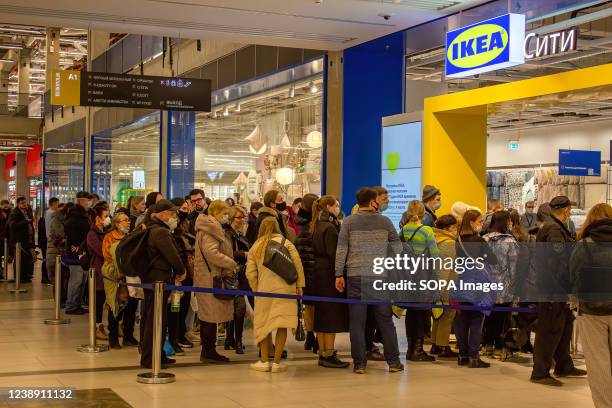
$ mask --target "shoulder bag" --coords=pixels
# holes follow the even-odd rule
[[[286,238],[284,236],[280,243],[277,242],[272,239],[268,242],[265,253],[263,265],[285,280],[289,284],[294,284],[298,279],[298,274],[292,259],[285,245]]]
[[[239,290],[238,280],[234,278],[230,277],[224,277],[220,275],[218,276],[213,276],[213,289],[234,290]],[[235,295],[222,294],[214,293],[213,296],[220,300],[230,300],[234,299]],[[203,259],[210,273],[212,274],[212,270],[200,246],[196,242],[196,246],[198,246]]]

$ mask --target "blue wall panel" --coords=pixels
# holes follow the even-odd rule
[[[359,187],[381,185],[381,117],[403,113],[404,65],[404,32],[399,32],[344,50],[343,93],[343,157],[342,196],[343,210],[348,213],[355,202],[355,194]]]
[[[195,112],[178,112],[172,111],[168,113],[168,130],[169,145],[168,187],[168,198],[183,197],[188,194],[194,185],[195,167]]]

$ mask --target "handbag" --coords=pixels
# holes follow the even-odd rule
[[[213,276],[213,289],[232,290],[239,290],[238,280],[232,277]],[[233,295],[213,293],[214,297],[220,300],[231,300],[236,296]],[[212,274],[212,271],[202,250],[200,248],[200,252],[205,263],[210,273]]]
[[[268,243],[265,253],[263,265],[285,280],[289,284],[293,284],[297,281],[298,277],[297,271],[290,255],[284,244],[287,238],[283,237],[280,243],[277,242],[271,239]]]
[[[303,342],[306,338],[306,334],[304,328],[303,318],[303,314],[302,301],[298,299],[298,313],[297,317],[298,319],[298,323],[297,327],[295,331],[295,340],[299,342]]]

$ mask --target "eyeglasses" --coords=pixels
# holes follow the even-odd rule
[[[204,202],[204,199],[202,198],[198,198],[200,199],[192,200],[190,201],[193,203],[199,203]]]

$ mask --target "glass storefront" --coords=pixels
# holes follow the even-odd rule
[[[85,151],[84,139],[80,139],[45,150],[45,183],[48,189],[46,195],[47,199],[51,197],[56,197],[62,202],[74,201],[76,194],[84,188],[84,149]]]
[[[252,201],[261,201],[264,194],[273,188],[285,193],[288,202],[307,193],[321,194],[323,139],[323,73],[319,72],[309,76],[258,92],[248,97],[235,98],[232,102],[214,104],[214,100],[231,93],[226,89],[217,92],[222,96],[217,98],[213,95],[213,112],[196,114],[195,186],[204,190],[211,199],[225,199],[230,196],[247,207]],[[231,94],[242,94],[249,84],[244,84],[232,87]]]
[[[93,136],[92,169],[92,191],[99,195],[101,200],[107,201],[113,209],[119,205],[124,206],[129,196],[140,195],[145,195],[149,192],[159,191],[160,179],[160,112],[155,112],[127,125],[112,129],[106,130]]]

